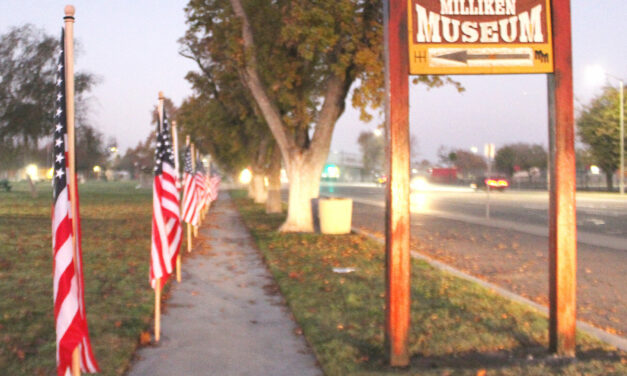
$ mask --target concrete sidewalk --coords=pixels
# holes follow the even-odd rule
[[[290,313],[276,289],[275,284],[256,250],[251,237],[227,193],[223,193],[213,205],[202,226],[191,255],[184,255],[182,270],[182,283],[177,283],[174,279],[170,297],[166,303],[161,323],[162,329],[161,340],[158,345],[140,349],[128,375],[132,376],[147,375],[276,375],[322,375],[315,358],[302,336],[296,335],[297,327],[290,317]]]

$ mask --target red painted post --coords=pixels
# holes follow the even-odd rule
[[[572,67],[571,28],[570,0],[552,0],[552,18],[554,65],[554,73],[548,75],[549,109],[549,137],[551,165],[549,215],[549,294],[550,304],[549,351],[562,356],[575,357],[576,307],[576,227],[575,184],[574,118]]]
[[[386,77],[386,129],[388,165],[388,177],[386,194],[386,348],[391,366],[403,367],[409,365],[408,338],[410,319],[410,264],[409,241],[410,218],[409,201],[409,82],[409,61],[407,19],[407,0],[384,0],[384,18]]]

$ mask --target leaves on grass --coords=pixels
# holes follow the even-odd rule
[[[361,235],[329,236],[317,234],[281,234],[276,232],[284,217],[265,215],[263,206],[235,197],[234,201],[253,235],[263,256],[290,308],[316,354],[326,375],[346,375],[357,374],[380,375],[397,374],[386,367],[384,340],[385,305],[384,258],[383,246]],[[410,351],[412,365],[406,374],[417,375],[472,374],[487,375],[487,369],[501,375],[539,374],[544,375],[579,374],[602,375],[606,373],[606,365],[627,371],[626,367],[610,357],[584,360],[571,364],[545,365],[541,359],[528,364],[525,357],[530,353],[545,353],[547,345],[547,320],[532,310],[499,297],[487,290],[438,271],[419,261],[412,261]],[[607,354],[608,348],[583,336],[578,342],[578,351]],[[332,267],[354,265],[356,272],[348,274],[333,273]],[[508,248],[517,249],[517,242],[501,241],[501,253],[509,254]],[[445,262],[456,259],[443,248],[434,248]],[[468,255],[459,258],[473,269],[478,269],[474,260]],[[423,367],[417,359],[437,359]],[[433,234],[434,239],[442,234]],[[441,364],[434,368],[430,364]]]

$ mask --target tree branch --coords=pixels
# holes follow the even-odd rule
[[[231,5],[235,15],[241,19],[242,27],[243,46],[245,51],[245,64],[243,68],[238,68],[239,73],[245,85],[249,88],[271,131],[284,156],[284,160],[289,161],[288,156],[297,150],[296,146],[293,141],[287,137],[286,131],[277,106],[272,102],[267,93],[257,71],[257,63],[254,51],[255,47],[251,27],[247,16],[240,0],[230,0]]]
[[[335,123],[345,109],[345,100],[350,86],[346,79],[342,79],[336,75],[332,75],[327,82],[323,105],[321,109],[313,136],[310,149],[314,153],[319,153],[317,149],[324,150],[324,156],[327,156]],[[350,69],[351,68],[347,68],[347,76]]]

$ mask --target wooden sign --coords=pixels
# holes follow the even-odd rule
[[[408,30],[410,69],[410,74],[505,74],[528,73],[553,73],[553,57],[550,0],[408,0]]]

